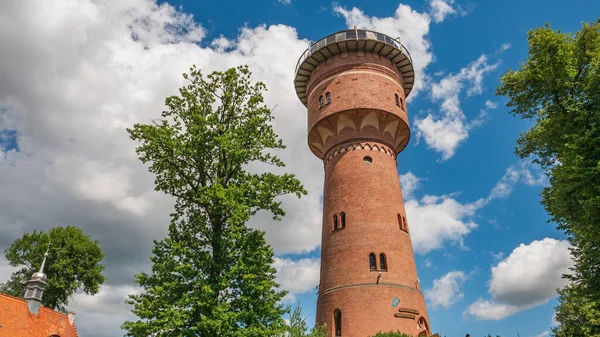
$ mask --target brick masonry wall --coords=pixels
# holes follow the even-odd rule
[[[401,228],[397,217],[406,218],[395,155],[403,149],[410,137],[401,76],[389,60],[367,53],[353,53],[335,56],[331,61],[320,64],[312,74],[308,84],[308,104],[309,144],[317,156],[324,159],[325,172],[320,284],[317,305],[317,323],[329,325],[330,336],[334,336],[334,309],[342,311],[342,337],[365,337],[381,331],[400,330],[416,336],[429,329],[417,324],[420,318],[429,324],[424,298],[420,288],[409,231]],[[341,212],[345,212],[345,229],[334,230],[333,218],[336,214],[341,225]],[[319,107],[319,97],[327,92],[331,92],[331,103],[322,108]],[[386,255],[387,269],[379,272],[379,253]],[[370,252],[377,256],[377,271],[371,271],[369,261]],[[405,308],[419,314],[400,313],[398,308]],[[401,302],[397,307],[392,307],[392,301],[397,296]],[[394,94],[398,95],[402,105],[397,107]]]

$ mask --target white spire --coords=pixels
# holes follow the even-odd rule
[[[49,242],[47,248],[46,253],[45,251],[44,256],[42,264],[40,268],[39,273],[43,273],[43,270],[45,266],[46,259],[48,255],[49,251],[49,248],[51,244],[51,242]]]

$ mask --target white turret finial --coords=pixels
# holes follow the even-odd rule
[[[44,269],[47,256],[48,256],[49,248],[51,244],[51,242],[49,242],[47,246],[47,249],[45,253],[44,254],[43,261],[40,267],[39,273],[43,273],[43,269]]]

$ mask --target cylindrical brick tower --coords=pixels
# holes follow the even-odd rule
[[[367,337],[383,331],[399,330],[412,336],[430,336],[429,322],[423,295],[420,288],[398,174],[396,157],[408,143],[410,135],[405,100],[414,84],[414,71],[410,54],[398,40],[377,32],[353,29],[335,33],[315,43],[302,55],[297,64],[294,83],[298,97],[308,107],[308,144],[313,153],[323,160],[325,172],[320,280],[317,307],[317,324],[327,324],[330,337]]]

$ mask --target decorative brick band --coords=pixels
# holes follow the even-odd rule
[[[418,289],[405,285],[401,284],[389,283],[362,283],[358,284],[353,284],[335,287],[330,288],[322,291],[319,291],[318,294],[320,296],[331,292],[349,288],[363,287],[372,286],[388,286],[408,289],[412,291],[418,292],[419,294],[423,294]]]
[[[396,159],[396,153],[389,147],[379,142],[354,142],[340,145],[328,151],[324,159],[324,165],[327,165],[328,162],[335,157],[346,152],[356,150],[367,150],[383,152]]]

